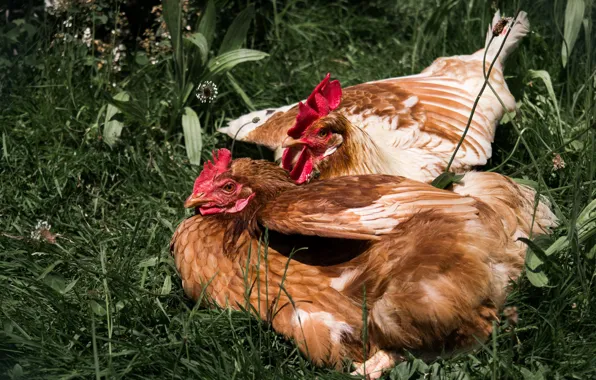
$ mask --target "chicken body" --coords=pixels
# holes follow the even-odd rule
[[[492,153],[491,146],[497,125],[505,113],[515,110],[516,103],[503,77],[503,62],[529,31],[529,24],[525,12],[520,12],[514,26],[509,25],[488,45],[493,32],[490,25],[485,48],[473,54],[439,58],[419,74],[410,76],[393,78],[360,84],[344,89],[342,102],[331,114],[341,115],[355,126],[367,132],[385,157],[385,164],[392,168],[385,173],[392,173],[429,183],[444,170],[462,135],[476,99],[485,80],[483,75],[494,59],[495,64],[490,74],[490,83],[495,92],[487,88],[479,100],[468,133],[452,164],[452,170],[459,173],[484,164]],[[293,126],[299,111],[295,104],[275,109],[269,109],[251,113],[231,122],[220,131],[240,140],[264,145],[276,151],[276,156],[281,157],[281,147],[287,132]],[[511,32],[505,41],[501,53],[496,56],[509,28]],[[493,20],[493,26],[501,19],[498,11]]]
[[[284,149],[289,153],[283,156],[291,158],[293,154],[308,155],[313,163],[311,167],[294,168],[294,163],[282,161],[282,165],[296,178],[311,177],[311,173],[295,173],[296,170],[309,170],[317,174],[318,179],[327,179],[344,176],[370,174],[381,174],[400,175],[395,166],[390,165],[390,158],[378,145],[366,131],[356,127],[341,115],[329,115],[315,122],[303,131],[302,136],[285,144],[292,144]],[[490,172],[467,172],[458,183],[452,184],[449,190],[461,195],[474,197],[486,203],[500,216],[511,238],[515,240],[520,237],[528,238],[533,235],[550,233],[550,229],[557,226],[557,219],[551,210],[547,199],[540,196],[536,204],[536,192],[530,187],[518,184],[504,175]],[[519,242],[520,248],[525,243]]]
[[[294,340],[303,353],[318,365],[339,366],[344,359],[361,361],[378,357],[379,370],[392,365],[404,350],[431,355],[447,350],[472,347],[489,336],[505,297],[508,280],[517,278],[523,266],[525,250],[512,240],[499,214],[481,201],[400,177],[379,175],[341,177],[296,187],[284,170],[269,162],[238,159],[215,177],[203,180],[207,188],[198,182],[186,205],[212,215],[195,215],[180,224],[172,239],[171,248],[186,293],[196,301],[204,292],[221,307],[253,310],[278,332]],[[214,201],[222,190],[238,193],[223,201]],[[367,330],[367,342],[362,341],[364,326]],[[222,183],[221,188],[211,189],[212,184]],[[368,316],[363,321],[363,308]],[[269,245],[265,254],[264,242]]]

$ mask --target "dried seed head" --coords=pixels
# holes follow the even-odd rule
[[[553,171],[554,171],[565,168],[566,164],[562,157],[561,158],[560,154],[556,153],[555,156],[552,161],[553,163]]]
[[[502,17],[493,27],[492,32],[494,37],[498,37],[504,30],[507,25],[512,19],[513,18],[507,17]]]

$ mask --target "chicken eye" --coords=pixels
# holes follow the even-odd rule
[[[223,191],[227,193],[231,193],[236,189],[236,185],[234,183],[230,182],[228,183],[227,183],[222,187]]]
[[[319,130],[318,135],[320,137],[326,137],[328,133],[328,131],[324,129],[320,129],[322,130]]]

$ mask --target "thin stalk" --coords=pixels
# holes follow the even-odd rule
[[[574,184],[572,185],[568,185],[555,188],[552,188],[551,191],[558,191],[574,188],[578,185]],[[596,181],[592,180],[588,181],[586,181],[579,183],[579,186],[592,185],[596,183]],[[587,193],[590,194],[592,193],[588,191]]]
[[[469,117],[466,126],[462,135],[455,149],[445,170],[445,172],[449,172],[449,171],[458,151],[463,143],[464,139],[467,134],[474,116],[476,108],[483,93],[487,86],[489,77],[494,65],[498,59],[501,52],[506,42],[509,35],[513,29],[513,27],[510,27],[507,32],[504,39],[499,48],[493,60],[490,65],[487,73],[488,77],[485,77],[485,80],[475,100]],[[495,37],[493,33],[485,49],[483,60],[483,66],[486,60],[486,56],[491,44]],[[514,25],[516,21],[519,14],[519,10],[511,23]]]
[[[103,281],[102,279],[105,295],[104,295],[106,314],[106,318],[108,334],[108,346],[109,360],[109,364],[110,370],[112,367],[112,331],[113,333],[112,323],[111,319],[112,319],[110,303],[110,293],[108,284],[107,279],[107,272],[105,262],[105,252],[102,248],[100,255],[101,266],[103,277]]]
[[[586,42],[586,54],[588,58],[586,64],[586,75],[588,78],[585,83],[591,83],[596,70],[590,74],[592,70],[592,46],[593,38],[588,38],[592,33],[592,17],[593,1],[591,0],[586,1],[587,17],[587,23],[585,26]],[[596,133],[591,133],[591,147],[589,167],[588,169],[590,184],[587,195],[592,197],[592,180],[594,177],[594,171],[596,171],[595,164],[596,151],[595,142],[596,144],[595,137]],[[593,111],[593,86],[588,85],[587,89],[585,109],[586,126],[590,125],[591,118]]]
[[[100,380],[101,378],[101,374],[99,366],[99,357],[97,348],[96,335],[95,322],[95,318],[92,310],[91,307],[89,307],[91,319],[91,328],[92,342],[93,356],[94,362],[95,376],[96,380]]]
[[[521,140],[521,135],[523,135],[526,131],[533,132],[546,147],[546,148],[550,150],[551,149],[548,145],[538,134],[535,130],[528,128],[523,128],[525,129],[521,130],[520,135],[517,139],[511,152],[503,162],[497,166],[493,168],[487,170],[487,172],[492,172],[496,171],[505,165],[513,156],[516,152],[519,144]]]
[[[551,202],[556,209],[559,217],[565,220],[564,214],[552,195],[543,177],[542,172],[530,147],[516,123],[513,119],[512,124],[515,130],[527,151],[534,166],[538,174],[538,178],[541,186],[543,186]],[[490,72],[495,61],[493,61],[488,71],[484,70],[483,71],[485,81],[483,86],[477,99],[478,100],[487,85],[488,85],[491,90],[504,109],[506,109],[504,103],[492,86],[489,82]],[[468,124],[460,142],[452,157],[452,161],[458,148],[461,144],[470,124],[475,108],[477,102],[475,102]],[[509,33],[513,30],[512,26],[508,31],[495,59],[497,59]],[[519,14],[519,10],[511,24],[514,25]],[[486,51],[490,45],[490,41],[485,51],[485,58],[486,56]],[[483,58],[483,67],[485,62]],[[560,138],[563,138],[562,134]]]
[[[276,0],[272,0],[273,9],[274,15],[274,28],[275,34],[277,41],[280,41],[279,25],[280,21],[279,20],[279,13],[278,15]]]

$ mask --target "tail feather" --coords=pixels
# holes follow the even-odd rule
[[[470,172],[465,175],[461,182],[455,185],[453,191],[459,194],[473,197],[482,201],[491,207],[502,219],[509,233],[515,238],[532,236],[549,234],[551,228],[557,227],[557,219],[551,210],[548,200],[541,196],[534,212],[536,192],[530,187],[518,184],[503,175],[487,172]]]
[[[253,112],[240,116],[240,117],[229,122],[227,126],[218,129],[218,132],[226,134],[232,138],[241,141],[246,141],[248,134],[262,125],[275,114],[279,112],[284,112],[295,106],[295,104],[277,108],[269,108]]]
[[[492,22],[488,27],[488,31],[486,36],[485,49],[488,49],[486,56],[487,61],[492,61],[496,55],[508,32],[509,28],[512,28],[499,55],[500,62],[503,63],[510,54],[515,50],[522,40],[530,31],[530,24],[526,12],[520,11],[514,25],[511,26],[513,19],[510,20],[500,33],[500,34],[493,39],[489,46],[488,46],[493,34],[493,29],[497,23],[501,20],[501,16],[500,11],[497,11],[494,16]],[[478,52],[484,54],[484,50]]]

